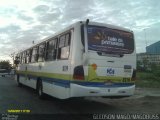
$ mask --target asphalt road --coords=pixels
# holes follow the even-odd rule
[[[8,113],[8,110],[30,110],[30,113],[25,113],[28,114],[80,114],[85,113],[83,114],[106,113],[146,113],[155,114],[160,113],[160,89],[145,89],[137,88],[134,96],[126,98],[118,99],[96,98],[75,99],[69,100],[60,100],[50,97],[48,97],[44,100],[40,100],[34,89],[29,88],[24,86],[22,87],[18,87],[16,81],[12,78],[14,77],[0,77],[0,113]]]

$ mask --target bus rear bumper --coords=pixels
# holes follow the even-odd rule
[[[70,97],[78,97],[93,96],[97,96],[110,97],[119,96],[121,97],[126,96],[130,96],[134,95],[135,87],[135,85],[133,85],[125,87],[92,87],[84,86],[76,84],[71,84],[70,87]]]

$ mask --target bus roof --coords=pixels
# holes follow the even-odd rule
[[[20,53],[24,51],[26,51],[44,42],[62,33],[66,31],[67,30],[72,29],[70,28],[74,28],[74,26],[81,25],[82,24],[86,24],[86,21],[80,21],[76,22],[72,24],[65,28],[64,28],[61,30],[57,32],[52,35],[45,38],[41,40],[36,44],[33,45],[28,48],[26,48],[26,49],[19,52],[17,53]],[[104,26],[109,28],[116,29],[128,32],[134,32],[129,29],[114,25],[104,23],[94,22],[92,22],[92,21],[87,24],[89,25]]]
[[[134,32],[129,29],[123,27],[110,24],[97,22],[91,22],[93,21],[89,22],[88,26],[89,25],[92,25],[103,26],[114,29],[116,29],[128,32]],[[81,22],[84,24],[87,22],[85,21],[78,21]],[[77,21],[77,23],[78,23],[78,22]]]

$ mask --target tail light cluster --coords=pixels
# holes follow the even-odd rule
[[[97,63],[96,65],[95,63],[91,65],[94,70],[98,69],[97,68]]]

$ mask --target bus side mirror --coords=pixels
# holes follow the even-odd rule
[[[18,60],[14,60],[14,64],[17,65],[21,62]]]

